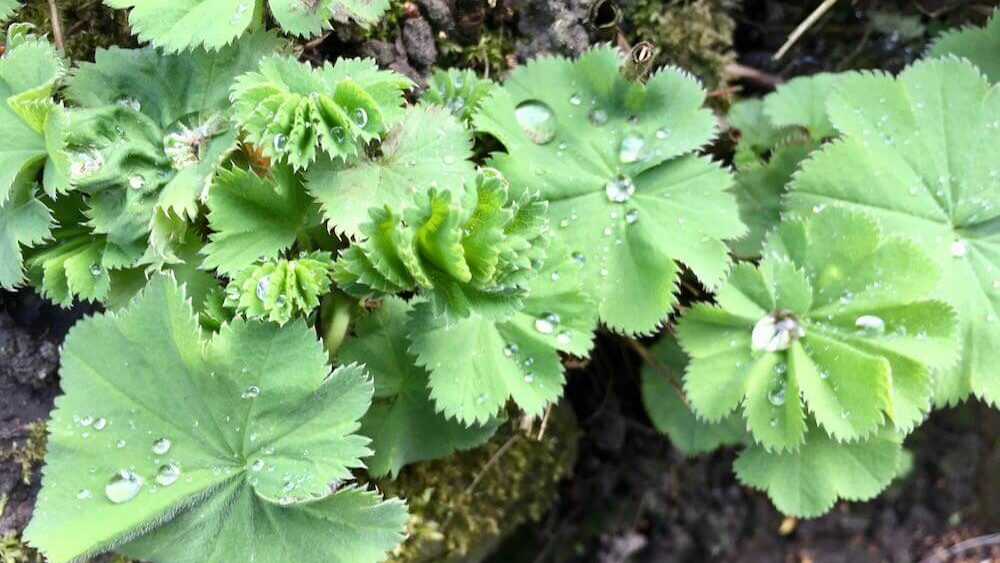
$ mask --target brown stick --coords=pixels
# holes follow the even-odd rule
[[[690,404],[688,400],[681,384],[671,371],[641,344],[632,338],[625,337],[625,341],[641,358],[658,372],[662,374],[667,380],[677,391],[683,403],[690,408]]]
[[[824,0],[812,13],[796,27],[772,58],[772,60],[777,60],[783,57],[787,52],[809,28],[817,22],[827,11],[833,7],[837,0]]]
[[[61,17],[55,0],[47,0],[50,8],[54,42],[57,49],[62,51],[64,48],[64,44]]]

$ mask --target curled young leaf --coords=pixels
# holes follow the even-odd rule
[[[320,296],[328,292],[331,283],[330,272],[333,262],[327,252],[302,253],[298,258],[273,260],[239,271],[231,280],[226,293],[225,307],[232,307],[249,318],[263,318],[282,325],[296,316],[308,314],[320,305]]]

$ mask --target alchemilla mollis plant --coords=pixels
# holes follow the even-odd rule
[[[733,168],[705,154],[720,130],[701,83],[680,68],[636,72],[612,46],[593,47],[575,60],[547,56],[518,67],[499,83],[455,69],[436,72],[419,98],[410,80],[367,59],[344,58],[318,65],[299,60],[291,38],[317,35],[338,21],[375,22],[389,3],[354,0],[105,0],[125,10],[144,48],[99,50],[93,62],[72,63],[27,25],[10,25],[0,63],[0,132],[0,287],[28,286],[62,306],[91,301],[102,310],[73,327],[62,350],[61,395],[51,416],[42,488],[26,538],[52,562],[77,561],[108,550],[146,561],[381,561],[407,536],[406,499],[384,497],[377,485],[412,464],[480,446],[502,426],[542,421],[565,392],[568,360],[588,358],[599,325],[621,338],[661,335],[642,374],[642,396],[653,424],[690,455],[727,445],[741,448],[734,469],[740,481],[767,494],[781,512],[806,518],[826,513],[838,499],[869,500],[905,471],[905,439],[935,408],[974,396],[995,406],[1000,398],[1000,268],[994,227],[1000,201],[1000,97],[995,64],[999,25],[948,34],[898,77],[878,72],[826,74],[792,80],[762,100],[737,103],[726,117],[738,139]],[[18,3],[0,0],[0,19],[13,15]]]

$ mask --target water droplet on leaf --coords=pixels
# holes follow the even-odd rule
[[[536,144],[543,145],[552,141],[556,133],[556,121],[555,114],[546,103],[536,100],[527,100],[518,105],[515,110],[515,118],[527,138]]]
[[[624,175],[620,175],[606,182],[605,189],[607,199],[612,202],[621,203],[628,201],[634,195],[636,188],[631,178]]]
[[[170,486],[181,476],[181,470],[177,465],[171,464],[165,464],[160,467],[157,472],[155,478],[156,482],[163,486]]]
[[[122,469],[114,475],[105,487],[105,495],[112,503],[119,504],[127,502],[135,498],[141,489],[142,483],[142,479],[130,470]]]
[[[154,441],[152,445],[152,449],[153,453],[158,455],[162,455],[168,452],[172,446],[172,442],[166,437],[162,437]]]

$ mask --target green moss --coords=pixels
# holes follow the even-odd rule
[[[548,509],[560,480],[571,472],[576,456],[577,429],[575,420],[568,407],[552,411],[545,434],[541,440],[507,424],[490,441],[478,449],[459,453],[447,459],[412,465],[404,469],[396,480],[379,483],[385,493],[406,498],[410,508],[409,537],[389,560],[398,563],[478,561],[492,550],[503,537],[525,522],[539,520]]]
[[[733,46],[734,20],[729,14],[730,0],[687,0],[671,2],[663,2],[659,0],[638,0],[632,9],[625,13],[631,15],[631,29],[628,36],[632,42],[649,41],[657,47],[658,52],[654,66],[673,65],[683,68],[701,79],[710,91],[725,86],[724,68],[735,60]]]
[[[72,60],[90,60],[96,49],[113,45],[124,47],[135,46],[135,41],[128,32],[127,11],[116,11],[106,7],[100,1],[90,0],[59,0],[58,4],[61,18],[65,53]],[[44,0],[33,0],[25,4],[20,13],[14,15],[13,21],[34,23],[40,33],[53,37],[52,14],[48,3]]]
[[[0,460],[12,459],[20,465],[23,483],[27,485],[31,484],[34,466],[43,460],[45,452],[47,440],[46,425],[44,421],[36,421],[25,425],[26,436],[24,440],[13,442],[10,448],[5,450],[0,450]]]
[[[514,56],[516,38],[513,32],[503,26],[493,27],[484,25],[479,40],[475,44],[467,45],[462,44],[446,36],[439,34],[436,41],[439,54],[437,65],[444,68],[456,67],[461,68],[469,68],[486,77],[497,76],[511,67],[509,60]]]
[[[13,534],[5,534],[0,539],[0,563],[41,563],[42,559],[38,552],[23,543],[19,535]]]

